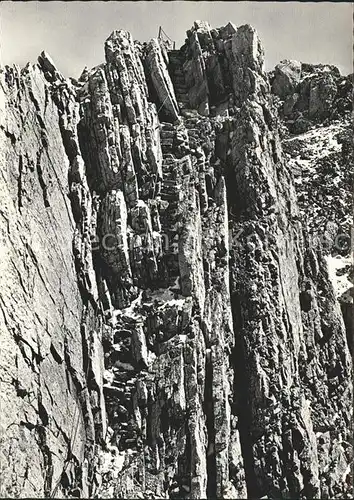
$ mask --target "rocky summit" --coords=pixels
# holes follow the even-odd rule
[[[353,157],[351,114],[353,81],[334,67],[283,60],[270,74],[264,70],[264,49],[252,26],[211,28],[207,22],[196,21],[178,51],[160,38],[141,44],[124,30],[113,31],[105,43],[105,62],[92,69],[85,68],[79,79],[65,78],[44,51],[36,64],[0,68],[0,316],[1,342],[0,497],[36,498],[315,499],[352,498],[352,409],[353,271],[350,260],[352,215]]]

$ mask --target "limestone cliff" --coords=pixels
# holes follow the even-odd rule
[[[1,468],[0,495],[4,497],[193,498],[351,498],[351,360],[343,318],[328,273],[323,241],[314,238],[304,216],[309,213],[295,189],[292,159],[293,147],[284,141],[284,127],[278,116],[279,101],[292,96],[301,77],[295,63],[286,74],[268,76],[264,69],[264,51],[255,30],[248,25],[237,28],[232,24],[216,29],[199,20],[187,34],[186,43],[178,50],[169,50],[159,39],[140,44],[126,31],[114,31],[105,43],[105,63],[83,73],[78,81],[64,78],[46,53],[42,53],[36,65],[1,69],[0,110],[1,269],[0,278]]]

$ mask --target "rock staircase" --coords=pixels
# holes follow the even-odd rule
[[[161,149],[164,157],[173,153],[175,148],[175,140],[174,142],[175,136],[175,129],[169,124],[165,123],[161,123],[160,136]]]
[[[178,50],[172,50],[168,52],[169,60],[169,64],[168,68],[173,85],[177,102],[180,109],[188,108],[189,106],[188,90],[183,69],[184,58],[182,53]]]
[[[163,157],[171,155],[175,158],[181,159],[190,152],[189,145],[189,140],[187,130],[182,126],[174,126],[166,122],[162,122],[160,130],[160,140]]]
[[[176,218],[180,201],[180,190],[181,186],[178,177],[178,169],[175,158],[168,157],[163,160],[163,178],[161,190],[161,200],[166,201],[169,203],[168,209],[166,210],[164,216],[161,218],[161,222],[163,230],[170,231],[177,222]]]
[[[168,246],[165,249],[165,260],[166,272],[168,281],[173,280],[179,276],[178,255],[178,223],[180,216],[181,188],[181,183],[179,177],[180,172],[179,161],[170,154],[164,158],[162,167],[163,169],[163,179],[160,193],[162,204],[160,211],[160,217],[162,232],[167,237],[165,243]]]

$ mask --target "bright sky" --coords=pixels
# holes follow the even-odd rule
[[[196,19],[206,20],[214,27],[219,27],[231,21],[238,26],[247,23],[256,27],[266,51],[266,66],[269,70],[282,59],[296,59],[303,62],[336,64],[343,74],[353,73],[352,38],[352,3],[333,3],[323,2],[315,3],[285,2],[178,2],[113,2],[75,2],[0,2],[0,23],[1,63],[25,65],[28,61],[35,62],[40,52],[44,49],[50,54],[59,69],[67,76],[78,77],[85,65],[92,67],[104,61],[103,43],[114,29],[124,29],[130,31],[135,39],[145,41],[157,36],[159,25],[163,27],[166,32],[179,46],[183,44],[186,30],[190,28]]]

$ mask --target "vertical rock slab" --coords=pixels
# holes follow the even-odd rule
[[[204,280],[202,262],[202,231],[201,224],[199,200],[196,196],[196,191],[191,189],[185,199],[186,203],[184,207],[184,211],[186,218],[182,232],[179,238],[178,260],[182,295],[187,296],[191,295],[195,297],[202,312],[204,308],[205,293],[204,286]]]
[[[297,495],[302,492],[308,497],[321,498],[321,470],[315,432],[318,411],[301,378],[300,366],[307,349],[298,286],[302,279],[298,265],[298,238],[302,236],[301,229],[296,222],[297,212],[293,187],[281,157],[279,142],[268,117],[269,102],[263,93],[268,85],[262,72],[261,50],[252,30],[242,26],[232,38],[239,55],[235,60],[234,73],[240,84],[235,96],[241,105],[232,139],[229,163],[234,168],[236,195],[233,211],[238,240],[233,249],[232,282],[233,307],[236,341],[235,360],[243,367],[234,374],[241,400],[240,414],[248,491],[252,495]],[[327,412],[334,404],[329,397],[323,402]],[[343,328],[339,327],[341,342],[345,342]],[[342,414],[341,419],[342,425],[346,426],[347,416]],[[348,373],[346,360],[341,373]],[[333,311],[331,317],[335,322],[337,314]],[[344,348],[344,357],[348,360],[348,351]],[[299,465],[291,469],[288,462]],[[328,300],[335,306],[333,297]],[[250,445],[253,451],[245,452]],[[301,446],[297,440],[301,434]],[[267,454],[271,449],[271,458]]]
[[[206,67],[203,55],[203,48],[200,40],[210,42],[211,40],[208,23],[205,24],[196,22],[190,33],[189,42],[191,54],[191,58],[186,63],[185,69],[186,75],[186,82],[188,86],[188,95],[190,104],[193,109],[197,109],[199,113],[207,117],[209,113],[209,97],[208,81],[206,77]]]
[[[162,115],[173,122],[178,119],[178,107],[169,73],[168,72],[158,40],[154,39],[150,41],[147,47],[146,66],[151,78],[153,86],[158,97],[158,101],[159,107],[162,111]]]
[[[115,303],[118,308],[123,307],[128,304],[123,297],[126,297],[127,290],[132,284],[132,277],[130,265],[128,246],[127,223],[127,211],[123,193],[122,191],[110,191],[102,201],[100,213],[100,233],[102,241],[102,256],[109,270],[108,277],[113,276],[113,281],[112,286],[118,286],[117,290],[112,289],[113,297],[117,296]]]
[[[80,329],[82,310],[82,302],[77,283],[72,247],[74,223],[69,200],[68,172],[69,164],[61,138],[58,110],[50,95],[46,80],[38,67],[29,66],[21,71],[16,68],[7,68],[1,72],[1,188],[1,273],[0,280],[1,370],[2,389],[1,394],[1,496],[47,497],[57,490],[64,471],[70,478],[70,488],[86,488],[84,476],[81,480],[78,473],[84,460],[87,442],[94,438],[86,427],[82,392],[86,387]],[[71,461],[66,460],[70,449]]]
[[[90,117],[94,120],[90,127],[90,131],[95,144],[94,150],[98,181],[97,190],[118,189],[122,187],[122,178],[119,166],[119,141],[117,145],[117,134],[115,129],[116,123],[113,116],[113,111],[111,102],[109,98],[107,81],[103,69],[99,67],[90,78],[89,83],[89,90],[92,96],[91,101]]]

